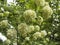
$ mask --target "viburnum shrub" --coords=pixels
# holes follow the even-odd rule
[[[9,4],[5,3],[2,2],[4,1],[0,0],[0,41],[1,39],[0,44],[3,45],[60,45],[60,35],[59,37],[60,33],[60,12],[59,14],[60,10],[60,1],[58,0],[16,0],[17,4],[13,3]]]

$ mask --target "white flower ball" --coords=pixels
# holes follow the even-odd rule
[[[3,20],[0,22],[0,26],[5,27],[7,27],[9,23],[8,24],[8,20]]]
[[[37,32],[33,34],[33,37],[34,39],[41,38],[41,33],[39,32]]]
[[[46,19],[50,18],[53,13],[53,11],[50,6],[45,6],[44,8],[43,6],[42,13],[43,11],[42,16],[45,20]]]
[[[25,11],[23,16],[26,21],[30,21],[35,18],[36,18],[36,12],[33,10],[27,10]]]
[[[14,29],[8,29],[7,32],[7,37],[11,39],[14,38],[18,37],[17,36],[17,31]]]
[[[44,29],[42,32],[41,30],[41,36],[44,37],[48,34],[47,33]]]
[[[28,27],[26,23],[22,23],[18,25],[18,31],[21,35],[22,37],[26,37],[27,35]]]

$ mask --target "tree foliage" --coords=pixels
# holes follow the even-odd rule
[[[58,0],[19,0],[15,1],[17,2],[16,6],[13,2],[11,5],[9,5],[5,3],[1,0],[0,1],[0,32],[7,37],[7,40],[1,43],[1,45],[3,44],[6,45],[12,45],[10,44],[15,45],[14,43],[17,43],[19,45],[60,45],[60,42],[59,44],[60,40],[60,35],[59,37],[60,33],[60,1]]]

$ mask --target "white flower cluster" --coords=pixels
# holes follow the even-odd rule
[[[3,20],[0,22],[0,26],[3,27],[7,27],[9,23],[8,24],[8,20]]]
[[[43,18],[41,16],[37,16],[35,11],[31,10],[27,10],[25,11],[23,16],[26,22],[34,22],[40,25],[41,25],[42,21],[43,23]],[[36,17],[37,19],[38,20],[35,19]]]
[[[14,29],[8,29],[7,32],[7,37],[11,39],[18,37],[17,36],[17,31]]]
[[[41,38],[41,33],[39,32],[37,32],[33,34],[33,37],[34,39]]]
[[[48,33],[44,30],[42,31],[41,32],[42,37],[45,37],[47,34]]]
[[[45,5],[47,6],[43,7],[42,11],[43,10],[42,18],[43,17],[45,19],[46,19],[50,18],[53,13],[53,10],[49,7],[51,6]]]
[[[28,27],[26,23],[22,23],[18,25],[18,31],[21,35],[22,37],[26,37],[27,35]]]
[[[40,38],[44,38],[47,34],[47,33],[44,29],[43,31],[34,33],[33,36],[34,39]]]
[[[36,18],[36,12],[33,10],[27,10],[24,12],[24,16],[23,16],[26,21],[31,21],[31,20]]]
[[[27,34],[38,31],[40,30],[40,28],[37,24],[36,26],[32,25],[27,25],[26,23],[22,23],[18,25],[18,31],[21,35],[22,37],[26,37],[27,35]]]
[[[47,2],[44,0],[35,0],[35,4],[36,2],[37,7],[42,6],[42,16],[45,20],[46,19],[50,18],[53,13],[53,11],[49,5],[49,2]]]

